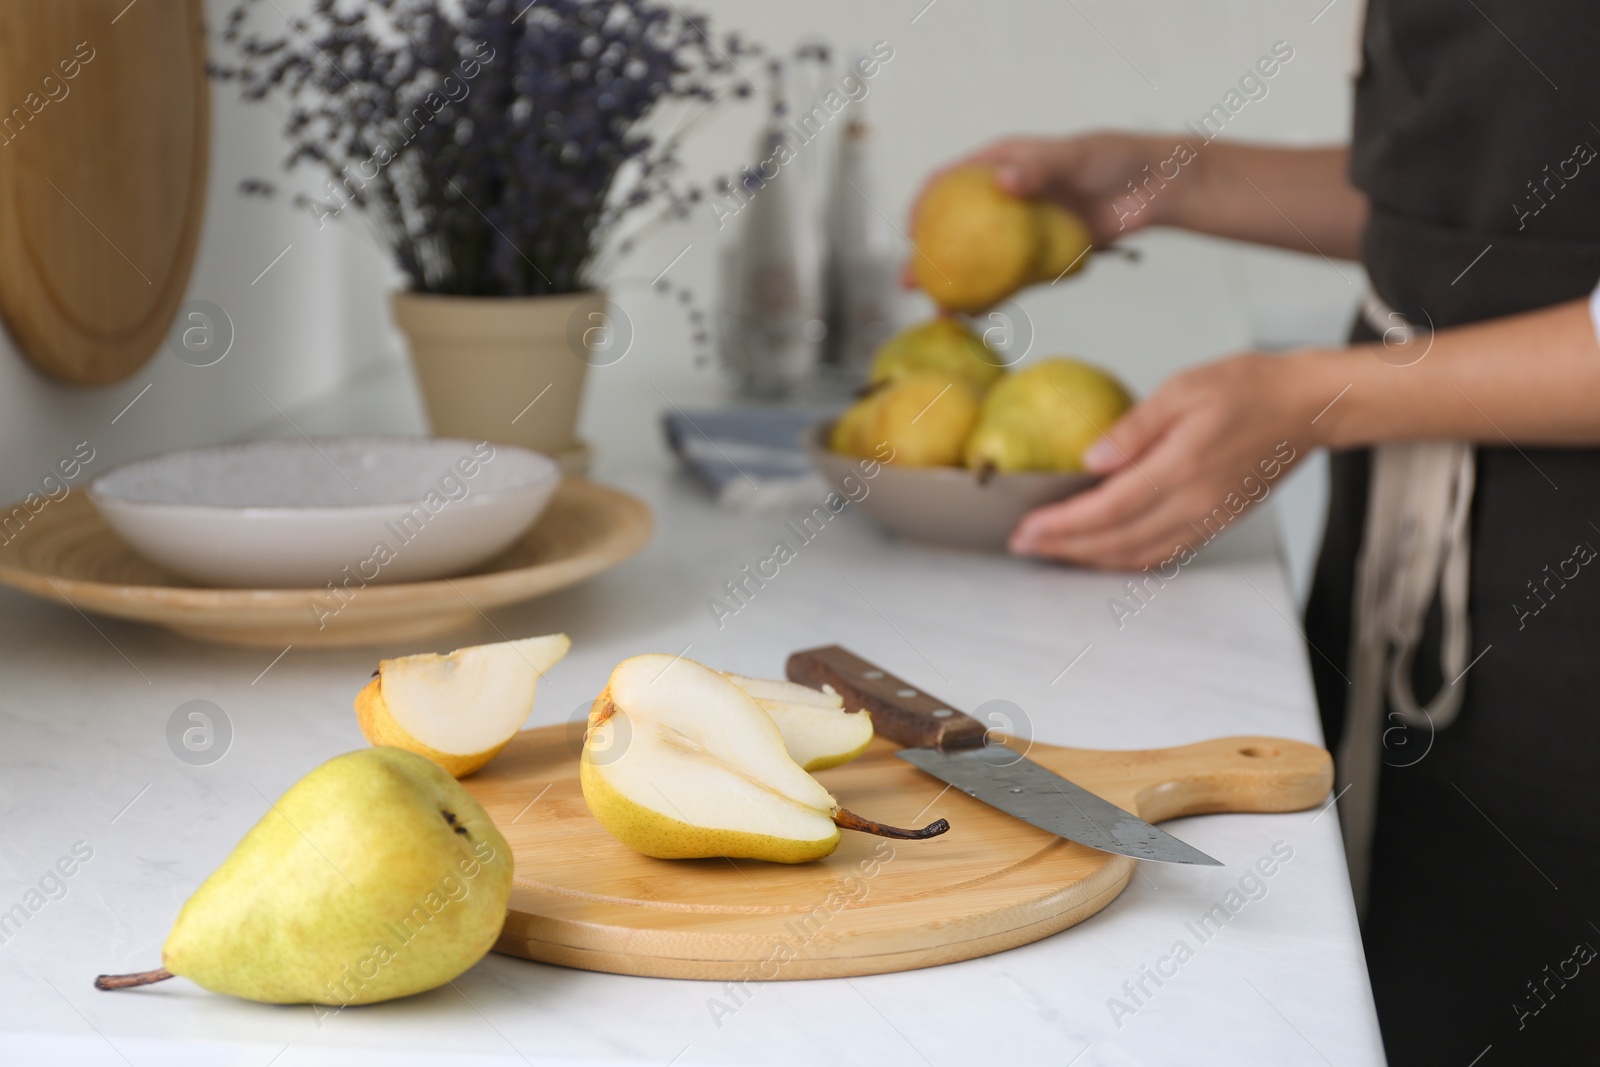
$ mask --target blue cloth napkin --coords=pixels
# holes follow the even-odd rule
[[[663,426],[669,445],[693,475],[710,489],[718,504],[740,510],[775,510],[820,497],[829,490],[826,481],[814,469],[801,444],[801,436],[809,428],[838,414],[837,408],[754,406],[746,407],[663,413]]]

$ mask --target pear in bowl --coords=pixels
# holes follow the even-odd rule
[[[981,472],[1061,471],[1083,472],[1083,455],[1134,403],[1125,388],[1107,372],[1081,361],[1063,356],[1038,361],[1000,381],[986,396],[976,426],[964,447],[965,466]]]
[[[885,341],[875,354],[869,373],[869,383],[877,384],[919,371],[938,371],[963,379],[982,394],[1004,375],[1005,370],[1003,357],[989,347],[964,321],[951,316],[939,316],[907,328]]]
[[[961,463],[964,444],[978,418],[983,395],[965,379],[940,370],[914,370],[885,381],[860,400],[837,421],[832,437],[832,447],[837,451],[864,458],[872,457],[907,466],[949,466]]]
[[[1073,358],[1052,356],[1000,377],[981,398],[974,414],[968,405],[973,395],[949,388],[929,407],[928,403],[951,380],[928,370],[895,377],[831,422],[811,428],[803,443],[818,470],[884,528],[907,539],[937,545],[1002,552],[1019,521],[1032,509],[1061,500],[1095,484],[1097,478],[1083,471],[1084,452],[1132,405],[1130,393],[1108,372]],[[883,398],[893,388],[918,401],[890,408]],[[924,406],[922,417],[886,416]]]

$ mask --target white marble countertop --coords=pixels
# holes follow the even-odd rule
[[[0,934],[0,1063],[298,1065],[452,1063],[959,1065],[968,1064],[1373,1064],[1383,1059],[1334,813],[1210,816],[1173,822],[1168,828],[1228,865],[1217,869],[1146,864],[1118,900],[1081,925],[1021,949],[938,968],[846,980],[769,982],[719,1021],[709,1008],[718,985],[579,972],[492,954],[448,988],[318,1021],[312,1009],[263,1006],[212,995],[182,980],[115,995],[91,989],[94,974],[153,967],[176,909],[281,792],[321,760],[363,745],[350,704],[378,657],[417,648],[330,652],[228,650],[197,645],[152,628],[95,618],[0,590],[0,911],[21,900],[76,843],[93,854],[17,931]],[[839,641],[962,708],[1004,698],[1023,708],[1039,740],[1088,747],[1157,747],[1246,732],[1319,741],[1307,661],[1270,516],[1256,517],[1214,544],[1119,629],[1107,605],[1125,578],[890,542],[848,509],[719,631],[705,603],[728,578],[768,552],[791,513],[729,514],[678,471],[660,441],[662,394],[687,407],[708,397],[707,379],[652,381],[644,359],[596,371],[584,431],[597,447],[596,477],[639,494],[657,510],[658,535],[637,559],[587,584],[505,612],[439,646],[566,630],[574,650],[543,684],[531,726],[569,719],[622,656],[647,651],[678,652],[741,673],[779,675],[789,650]],[[415,429],[419,418],[404,375],[380,371],[319,408],[290,413],[305,431]],[[189,699],[214,701],[233,724],[230,751],[211,766],[188,766],[168,751],[167,717]],[[1187,927],[1272,852],[1291,854],[1221,931],[1202,944]],[[1161,963],[1181,940],[1192,949],[1181,964]],[[1159,964],[1173,975],[1138,985]]]

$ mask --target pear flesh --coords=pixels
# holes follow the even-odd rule
[[[99,988],[118,988],[179,974],[211,991],[267,1003],[341,1005],[373,1003],[437,988],[464,972],[492,949],[504,922],[513,873],[512,851],[479,804],[444,769],[418,755],[394,748],[371,748],[338,756],[315,769],[288,790],[181,909],[162,951],[165,970],[136,976],[101,976]]]
[[[1058,357],[1042,360],[1004,379],[986,395],[978,422],[965,447],[965,465],[977,471],[1083,471],[1083,455],[1133,404],[1127,390],[1109,373],[1079,360]]]
[[[355,708],[362,733],[373,744],[402,748],[434,760],[457,778],[473,773],[494,758],[524,725],[534,705],[538,679],[567,653],[571,642],[564,633],[464,648],[445,655],[427,653],[380,661],[378,675],[356,697]]]
[[[841,697],[836,692],[819,690],[784,680],[754,678],[726,672],[727,677],[748,694],[777,725],[790,758],[808,772],[840,766],[858,757],[871,743],[873,732],[871,714],[863,709],[847,710]]]

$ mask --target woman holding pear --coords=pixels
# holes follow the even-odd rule
[[[1328,739],[1338,754],[1341,821],[1390,1062],[1474,1062],[1492,1044],[1494,1062],[1593,1062],[1597,1042],[1582,1018],[1600,1006],[1600,981],[1577,977],[1595,953],[1600,834],[1589,814],[1600,808],[1600,725],[1590,705],[1600,686],[1600,579],[1584,576],[1600,542],[1600,352],[1592,293],[1600,276],[1600,185],[1583,171],[1600,140],[1584,104],[1600,96],[1600,72],[1580,44],[1600,31],[1593,5],[1495,5],[1493,22],[1473,5],[1414,0],[1374,0],[1368,11],[1351,146],[1290,149],[1121,133],[1001,140],[956,165],[988,168],[997,187],[1017,198],[1052,202],[1080,216],[1098,248],[1148,226],[1166,226],[1364,263],[1372,288],[1346,347],[1242,353],[1179,373],[1114,423],[1083,459],[1104,480],[1094,489],[1027,515],[1010,540],[1015,553],[1113,569],[1138,569],[1204,544],[1197,527],[1279,443],[1332,450],[1330,512],[1305,627]]]

